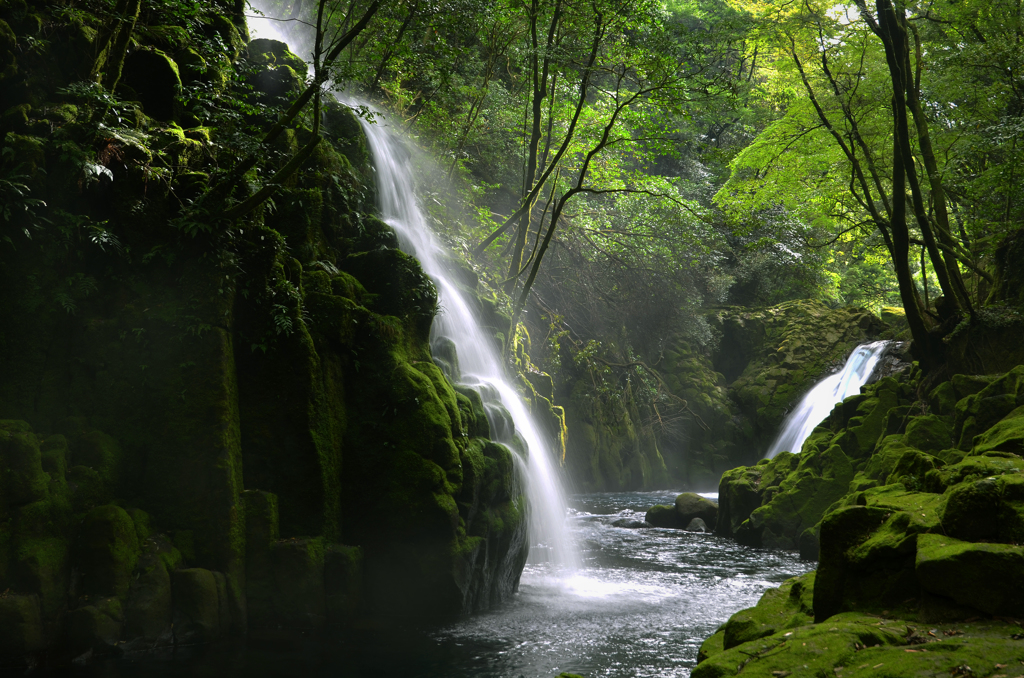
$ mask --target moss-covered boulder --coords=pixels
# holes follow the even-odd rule
[[[116,654],[118,642],[121,638],[123,623],[123,616],[120,601],[116,598],[100,598],[87,605],[77,608],[69,613],[67,622],[68,648],[75,656],[91,651],[96,655]]]
[[[771,588],[764,593],[755,607],[743,610],[731,616],[728,621],[703,643],[698,654],[699,662],[726,650],[764,637],[813,623],[812,597],[815,574],[812,572],[786,581],[777,588]]]
[[[174,624],[176,641],[185,644],[195,644],[213,641],[222,637],[224,632],[222,601],[226,596],[222,582],[223,574],[200,568],[189,568],[175,571],[172,577],[174,608]]]
[[[652,507],[646,514],[645,521],[652,526],[679,529],[688,529],[692,521],[699,519],[704,525],[705,530],[713,530],[718,517],[718,505],[713,501],[694,493],[683,493],[677,496],[673,505],[660,505]]]
[[[76,550],[81,569],[82,590],[88,594],[123,597],[128,593],[131,578],[139,557],[139,544],[133,521],[123,508],[113,505],[96,507],[86,515],[82,524]]]
[[[25,655],[45,648],[44,622],[41,612],[38,595],[23,595],[7,593],[0,597],[0,657],[5,663],[22,659]]]
[[[922,534],[917,537],[917,550],[915,562],[915,573],[924,591],[951,599],[961,605],[974,608],[990,615],[1020,617],[1024,611],[1024,594],[1015,586],[1007,586],[1007,582],[1019,582],[1024,574],[1024,548],[1015,545],[965,542],[938,534]]]

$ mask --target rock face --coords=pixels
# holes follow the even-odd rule
[[[493,441],[479,392],[452,384],[434,361],[427,341],[437,305],[436,291],[415,260],[398,250],[396,234],[375,216],[365,141],[351,112],[336,103],[325,106],[325,137],[302,168],[274,195],[275,206],[234,222],[184,222],[184,207],[205,197],[212,172],[238,161],[222,121],[195,118],[203,109],[179,104],[182,87],[202,82],[213,108],[241,97],[254,104],[294,92],[295,71],[305,66],[279,42],[259,41],[248,50],[255,92],[233,78],[231,63],[247,53],[243,16],[214,3],[187,27],[136,24],[115,116],[77,89],[58,90],[89,75],[102,22],[84,10],[69,20],[54,6],[36,3],[30,12],[0,6],[0,23],[28,36],[53,25],[54,38],[17,57],[0,79],[3,113],[4,177],[16,168],[34,199],[47,201],[46,215],[22,209],[15,231],[40,234],[0,248],[0,562],[0,665],[17,664],[38,650],[68,656],[214,641],[243,635],[248,627],[305,629],[360,620],[385,610],[414,617],[439,618],[490,607],[514,591],[526,556],[525,521],[511,451]],[[531,407],[560,442],[565,425],[539,375],[528,382]],[[311,133],[300,126],[282,133],[275,150],[287,158]],[[271,72],[288,77],[264,86],[258,76]],[[194,48],[188,30],[213,38]],[[141,78],[152,66],[160,78]]]
[[[656,368],[673,408],[686,404],[679,416],[666,419],[663,412],[639,405],[628,389],[613,398],[593,386],[602,375],[590,375],[563,356],[559,384],[561,400],[568,402],[565,418],[570,432],[566,458],[575,480],[590,490],[648,489],[680,482],[696,490],[712,490],[723,472],[742,464],[754,464],[768,449],[787,411],[822,377],[840,366],[858,344],[878,338],[887,326],[865,309],[830,309],[815,301],[795,301],[764,309],[726,307],[709,312],[707,319],[719,341],[712,350],[703,350],[682,336],[668,337]]]
[[[708,529],[714,529],[718,515],[718,505],[714,502],[695,493],[685,493],[678,495],[673,505],[660,505],[652,507],[646,514],[645,520],[653,526],[689,530],[693,521],[699,521],[705,526],[701,531]]]
[[[752,467],[738,468],[724,474],[720,488],[720,505],[723,517],[717,531],[749,545],[800,550],[805,557],[816,558],[822,519],[828,511],[853,502],[853,495],[866,502],[878,488],[900,483],[909,492],[945,493],[952,508],[947,528],[952,536],[973,535],[976,540],[992,538],[997,525],[1014,525],[1008,514],[980,513],[960,506],[990,507],[1003,480],[992,480],[989,495],[980,494],[985,486],[960,486],[960,464],[986,472],[990,463],[982,459],[1017,454],[1024,394],[1024,365],[1001,376],[971,377],[960,375],[935,387],[924,401],[916,398],[914,379],[885,378],[835,407],[829,418],[810,435],[800,455],[783,454]]]
[[[1019,626],[1009,620],[1024,616],[1024,597],[1013,583],[1024,577],[1024,415],[1024,365],[1001,375],[975,376],[959,375],[932,388],[925,398],[916,398],[920,384],[917,373],[882,381],[836,407],[828,421],[811,436],[800,455],[734,471],[723,478],[721,531],[791,549],[797,542],[803,555],[819,558],[804,622],[785,634],[782,626],[765,625],[762,638],[734,633],[743,619],[773,616],[773,605],[763,599],[757,607],[737,614],[705,644],[694,676],[763,675],[804,664],[818,672],[839,672],[843,666],[885,664],[889,676],[917,675],[925,658],[907,659],[907,652],[927,652],[928,671],[957,675],[967,664],[975,671],[993,671],[1018,659]],[[763,660],[745,669],[743,658],[758,654],[766,657],[785,647],[786,660]],[[946,630],[941,635],[918,624]]]

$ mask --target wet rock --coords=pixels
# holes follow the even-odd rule
[[[639,520],[632,518],[621,518],[610,523],[612,526],[621,528],[634,529],[649,528],[654,526],[645,520]]]
[[[647,511],[645,517],[645,521],[653,527],[678,529],[682,529],[686,526],[680,519],[674,505],[656,505]]]
[[[679,521],[688,529],[691,522],[695,519],[701,519],[705,524],[705,529],[709,526],[712,531],[717,523],[718,511],[718,505],[712,501],[695,493],[682,493],[675,498],[675,509],[679,517]]]
[[[698,517],[694,517],[687,525],[684,529],[691,532],[699,532],[704,533],[710,531],[705,521]]]
[[[660,527],[685,530],[694,518],[701,518],[706,525],[715,526],[718,514],[718,504],[695,493],[684,493],[678,495],[673,505],[657,505],[648,510],[645,517],[645,521],[654,527]]]

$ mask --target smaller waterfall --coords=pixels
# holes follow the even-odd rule
[[[850,396],[859,393],[860,388],[870,379],[891,342],[877,341],[858,346],[847,360],[842,370],[821,380],[803,397],[795,410],[789,414],[783,423],[782,430],[769,449],[765,458],[771,459],[782,451],[800,452],[804,442],[813,430],[831,411],[835,405]]]

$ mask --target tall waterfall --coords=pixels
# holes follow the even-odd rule
[[[480,392],[491,423],[492,436],[512,448],[525,479],[531,544],[530,562],[550,562],[573,570],[579,564],[566,527],[567,505],[552,453],[537,425],[506,377],[492,337],[482,330],[464,293],[453,283],[456,278],[448,255],[428,225],[416,195],[411,166],[411,154],[403,139],[390,127],[388,118],[376,111],[373,125],[363,120],[363,129],[368,139],[376,172],[379,205],[382,217],[396,232],[402,249],[417,258],[438,289],[442,312],[435,318],[431,332],[431,345],[436,346],[449,340],[455,345],[462,382]]]
[[[804,442],[813,430],[831,411],[835,405],[850,396],[859,393],[860,389],[871,377],[890,344],[885,341],[878,341],[858,346],[847,360],[842,370],[821,380],[804,396],[795,410],[789,414],[783,423],[782,430],[767,452],[766,458],[772,458],[782,451],[799,453]]]

